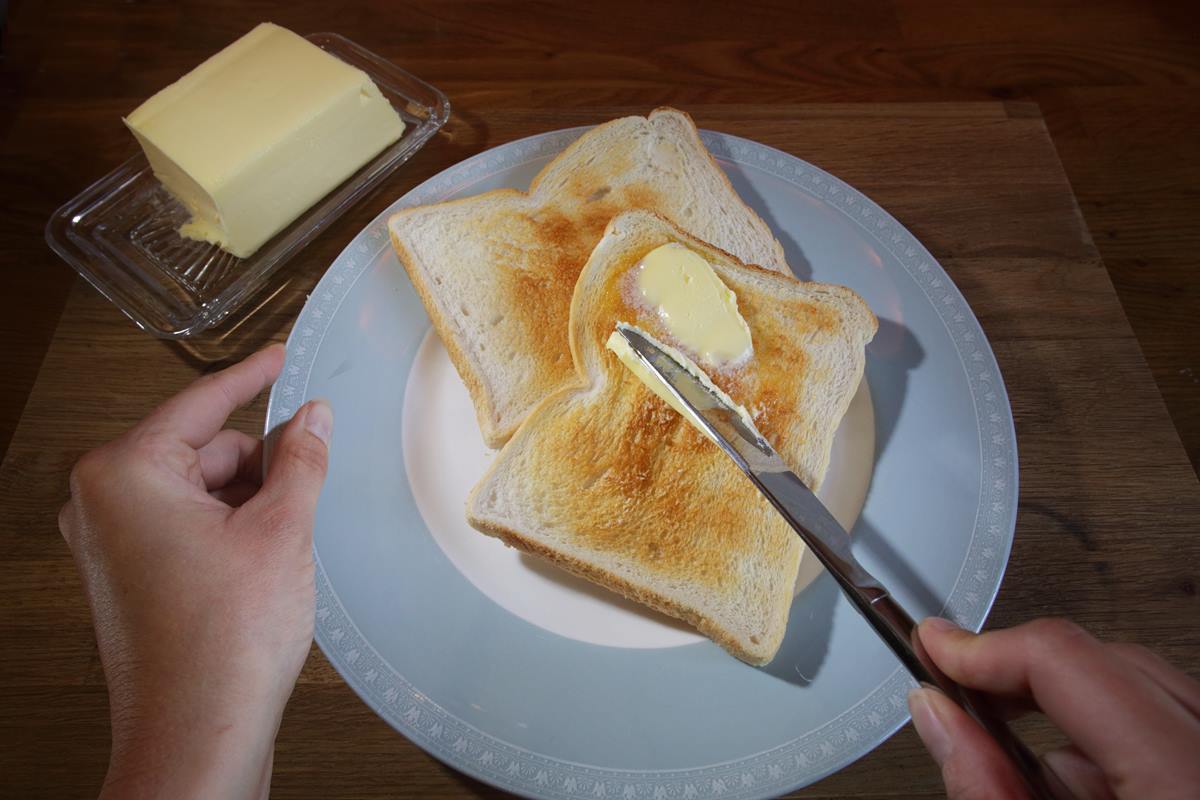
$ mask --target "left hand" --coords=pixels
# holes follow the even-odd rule
[[[92,611],[101,660],[109,688],[114,746],[103,796],[238,797],[265,795],[269,782],[272,747],[283,709],[311,646],[314,608],[312,529],[317,498],[325,475],[333,417],[328,405],[319,401],[304,405],[283,432],[265,480],[260,485],[262,441],[223,427],[229,414],[272,384],[284,361],[284,348],[275,345],[226,370],[200,379],[115,441],[85,455],[71,472],[71,498],[60,513],[60,528],[74,555]]]

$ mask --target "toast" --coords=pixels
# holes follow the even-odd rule
[[[576,278],[612,216],[629,209],[653,210],[750,263],[789,273],[782,248],[766,224],[740,198],[700,140],[695,124],[684,112],[660,108],[646,117],[627,117],[608,122],[583,135],[545,167],[532,182],[528,193],[503,189],[453,201],[407,209],[389,218],[390,238],[472,398],[482,435],[490,448],[502,445],[537,402],[572,377],[573,367],[567,345],[568,312]]]
[[[834,433],[862,377],[866,344],[874,335],[878,321],[851,289],[806,282],[743,263],[648,212],[627,212],[613,218],[581,273],[570,304],[569,339],[576,379],[540,402],[494,460],[467,500],[467,516],[471,526],[630,598],[685,621],[737,657],[752,664],[768,663],[782,644],[802,550],[801,541],[724,453],[636,378],[604,344],[618,322],[627,322],[668,343],[671,336],[655,313],[629,304],[621,281],[648,251],[676,241],[703,255],[737,298],[738,308],[751,329],[753,354],[735,369],[707,370],[713,382],[749,411],[757,428],[808,486],[817,489],[827,469]]]

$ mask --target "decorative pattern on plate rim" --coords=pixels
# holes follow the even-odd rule
[[[579,797],[662,800],[716,798],[743,800],[773,796],[819,780],[869,752],[908,720],[905,696],[912,680],[900,668],[856,705],[828,723],[789,742],[750,757],[690,770],[620,771],[554,759],[511,745],[470,725],[429,700],[376,652],[345,612],[318,559],[316,573],[316,639],[339,673],[374,710],[411,740],[446,763],[500,788],[539,799]],[[947,273],[907,229],[862,193],[830,174],[790,154],[729,134],[701,131],[702,140],[716,158],[766,172],[837,208],[898,260],[938,314],[958,352],[976,409],[982,462],[979,509],[966,558],[943,612],[960,625],[979,630],[997,593],[1012,543],[1017,501],[1017,458],[1011,410],[997,363],[979,323]],[[303,403],[313,362],[329,323],[357,280],[389,244],[385,219],[400,208],[437,201],[495,173],[555,155],[588,129],[584,126],[533,136],[473,156],[419,185],[382,213],[344,249],[312,292],[289,337],[287,365],[271,392],[266,423],[272,428],[288,420]]]

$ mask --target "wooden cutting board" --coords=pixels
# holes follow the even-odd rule
[[[1023,102],[687,105],[699,125],[747,137],[795,154],[859,187],[908,226],[942,263],[975,310],[999,360],[1013,407],[1020,452],[1021,502],[1012,559],[989,625],[1004,626],[1042,615],[1068,615],[1103,637],[1139,642],[1153,648],[1195,675],[1200,673],[1197,585],[1200,488],[1086,228],[1036,106]],[[82,452],[119,434],[167,396],[215,365],[139,331],[82,281],[73,288],[0,472],[0,774],[7,795],[22,797],[94,796],[104,773],[109,746],[106,695],[86,605],[56,522],[70,466]],[[428,757],[367,710],[314,647],[286,713],[276,745],[274,797],[455,797],[499,794]],[[585,110],[554,110],[549,103],[481,92],[456,97],[456,113],[447,128],[367,202],[338,222],[298,258],[288,284],[242,327],[203,349],[207,356],[240,357],[267,342],[284,339],[304,297],[345,242],[394,198],[461,158],[522,136],[648,110],[646,106],[593,105]],[[907,726],[875,752],[797,797],[942,797],[938,773]],[[252,434],[261,429],[266,397],[234,416],[233,425]],[[1040,748],[1059,742],[1052,729],[1034,719],[1018,726]]]

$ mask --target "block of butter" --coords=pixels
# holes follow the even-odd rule
[[[270,23],[263,23],[142,104],[124,120],[142,147],[156,177],[192,214],[179,231],[185,237],[214,243],[244,259],[404,133],[404,122],[368,76],[294,33]]]

